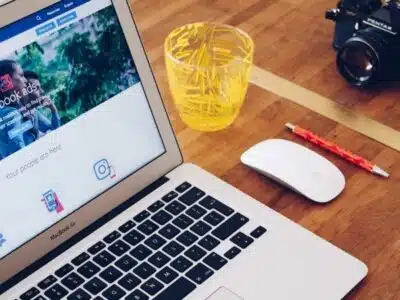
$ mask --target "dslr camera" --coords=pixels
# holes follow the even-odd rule
[[[400,7],[397,0],[391,0],[383,2],[379,0],[341,0],[335,9],[331,9],[325,13],[325,18],[336,22],[333,44],[333,46],[337,52],[337,67],[342,76],[352,85],[360,87],[364,87],[376,82],[389,81],[400,79]]]

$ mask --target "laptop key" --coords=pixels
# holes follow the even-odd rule
[[[188,280],[188,279],[181,277],[166,289],[156,296],[153,300],[166,300],[179,299],[183,299],[191,293],[196,287],[196,285]]]
[[[130,271],[130,270],[138,264],[138,262],[130,256],[128,255],[124,255],[123,257],[118,260],[115,264],[115,265],[123,271],[126,272]]]
[[[102,267],[106,267],[114,261],[117,259],[107,251],[105,250],[103,250],[103,251],[93,258],[93,261]]]
[[[135,291],[125,298],[125,300],[148,300],[149,298],[149,297],[139,290],[137,290]],[[170,298],[169,300],[171,300]]]
[[[81,265],[91,257],[85,252],[81,254],[73,259],[72,260],[71,262],[76,266],[80,266]]]
[[[87,262],[77,270],[79,274],[80,274],[86,278],[86,279],[90,279],[91,278],[100,271],[100,268],[93,263],[94,262],[88,261],[90,262]]]
[[[190,183],[186,182],[183,183],[176,188],[176,192],[177,191],[180,193],[182,193],[189,189],[192,185]]]
[[[166,238],[167,239],[172,239],[180,233],[180,230],[171,224],[168,224],[159,231],[159,234]]]
[[[172,241],[166,245],[162,250],[169,255],[169,256],[174,257],[178,256],[184,249],[184,247],[175,241]]]
[[[265,234],[267,230],[264,227],[260,226],[259,227],[255,229],[255,230],[250,233],[250,235],[254,238],[258,238]]]
[[[236,213],[231,217],[214,230],[212,232],[213,235],[222,240],[226,239],[238,230],[248,222],[249,220],[248,218],[244,216],[239,213]]]
[[[234,210],[221,202],[210,196],[208,196],[203,199],[203,200],[200,201],[200,205],[210,210],[214,209],[222,214],[226,216],[230,216],[234,211]]]
[[[68,291],[59,284],[56,284],[52,286],[52,287],[45,291],[44,295],[51,300],[60,300],[64,297],[68,295]]]
[[[198,237],[196,236],[192,233],[188,231],[186,231],[177,237],[177,240],[184,245],[188,247],[190,246],[198,240]]]
[[[243,249],[247,248],[248,246],[254,242],[254,239],[250,237],[249,237],[241,232],[239,232],[230,239],[232,242],[238,246]]]
[[[164,196],[162,198],[163,201],[167,203],[171,202],[174,199],[178,196],[178,193],[174,191],[172,191],[170,192]]]
[[[149,262],[153,265],[158,268],[161,268],[167,264],[170,260],[170,258],[166,256],[166,255],[161,252],[157,252],[148,259]]]
[[[200,263],[194,267],[189,271],[186,274],[187,277],[199,285],[203,283],[213,275],[214,273],[211,269],[205,266],[204,264]]]
[[[99,278],[95,277],[84,285],[84,288],[92,294],[95,295],[103,291],[107,286],[107,284]]]
[[[108,300],[118,300],[122,298],[126,295],[126,292],[116,285],[113,285],[103,292],[102,295]]]
[[[175,200],[166,206],[165,210],[174,215],[178,215],[186,209],[186,206],[179,202]]]
[[[173,281],[178,277],[178,273],[177,273],[169,267],[166,267],[163,269],[154,276],[166,284],[170,284]]]
[[[55,276],[51,275],[47,277],[38,284],[38,287],[43,290],[47,289],[49,287],[57,281],[57,278]]]
[[[160,282],[157,280],[153,278],[150,279],[142,285],[141,284],[141,289],[145,291],[148,294],[152,296],[153,296],[163,289],[164,287],[164,285]]]
[[[131,249],[131,247],[123,241],[122,240],[118,240],[107,249],[112,253],[117,256],[121,256]]]
[[[20,296],[20,299],[23,300],[30,300],[32,299],[39,294],[40,294],[39,288],[38,290],[36,287],[34,287],[30,289]]]
[[[88,293],[81,289],[79,289],[77,290],[69,296],[68,296],[67,300],[90,300],[91,298],[91,297]]]
[[[204,263],[215,270],[220,270],[223,266],[227,264],[228,261],[226,259],[215,253],[210,253],[203,261]]]
[[[160,235],[155,234],[146,240],[145,243],[146,245],[154,250],[157,250],[166,244],[166,240],[159,236]]]
[[[158,200],[149,207],[148,208],[149,211],[153,213],[154,213],[160,209],[164,206],[164,203]]]
[[[119,227],[119,231],[123,233],[126,233],[133,228],[134,228],[135,224],[133,221],[130,220],[126,222],[126,223]]]
[[[197,223],[193,225],[190,229],[195,233],[200,236],[203,236],[209,232],[212,228],[204,222],[202,221],[198,221]]]
[[[140,223],[146,219],[151,215],[148,211],[142,211],[142,212],[138,214],[133,218],[136,222]]]
[[[139,224],[138,230],[145,234],[146,235],[150,235],[154,233],[155,231],[159,229],[159,226],[157,225],[153,222],[149,220],[147,220],[140,225]]]
[[[118,239],[121,237],[121,233],[118,232],[118,231],[114,231],[112,232],[103,239],[107,244],[109,244],[113,243]]]
[[[206,236],[200,240],[198,244],[205,249],[209,251],[210,251],[217,247],[220,243],[217,239],[210,235],[208,235]]]
[[[153,274],[156,272],[156,269],[146,262],[144,262],[133,270],[133,272],[141,278],[143,279],[147,279]]]
[[[98,296],[93,299],[94,300],[105,300],[103,297],[99,296]]]
[[[205,192],[204,192],[196,187],[193,187],[187,192],[178,198],[179,200],[188,206],[190,206],[197,202],[200,199],[205,196]]]
[[[220,224],[225,218],[222,215],[215,211],[213,211],[207,215],[204,219],[206,222],[214,226],[216,226]]]
[[[193,263],[186,258],[182,256],[180,256],[174,260],[171,264],[171,266],[179,272],[184,272],[188,270],[193,264]]]
[[[112,266],[109,266],[108,268],[102,271],[99,275],[102,279],[109,283],[112,283],[119,279],[122,275],[123,275],[121,271]]]
[[[118,281],[118,284],[128,291],[131,291],[137,287],[141,282],[141,280],[137,277],[130,273],[128,273],[122,278]]]
[[[55,275],[60,278],[64,277],[65,276],[69,273],[74,269],[72,265],[68,264],[67,264],[63,266],[56,271],[55,270]]]
[[[233,247],[224,254],[225,257],[229,259],[233,259],[234,258],[239,254],[240,254],[241,250],[237,247],[235,246]]]
[[[33,300],[47,300],[44,296],[40,295]]]
[[[134,229],[133,229],[123,237],[123,240],[129,243],[130,245],[135,246],[141,242],[141,241],[145,239],[145,236],[141,234],[141,233]]]
[[[189,249],[184,253],[187,257],[196,262],[198,261],[206,255],[206,252],[202,249],[196,245],[195,245]]]
[[[98,253],[106,247],[106,244],[101,241],[99,241],[99,242],[95,244],[91,247],[88,250],[88,251],[90,254],[95,255]]]
[[[150,249],[145,246],[141,244],[135,248],[130,252],[130,256],[131,254],[132,256],[140,261],[141,261],[147,258],[152,252]]]
[[[181,214],[181,215],[175,218],[172,222],[172,223],[178,227],[183,230],[185,229],[194,223],[194,221],[186,215],[185,214]]]
[[[69,275],[62,280],[61,279],[61,283],[65,286],[70,290],[72,291],[74,290],[83,283],[86,281],[80,276],[74,272],[69,274],[67,274]]]
[[[199,219],[206,214],[207,211],[201,207],[197,205],[192,205],[185,213],[194,219]]]
[[[163,210],[162,210],[158,212],[151,218],[151,219],[160,225],[164,225],[170,221],[173,217],[170,214]]]

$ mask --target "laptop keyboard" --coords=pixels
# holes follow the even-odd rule
[[[248,236],[239,230],[249,222],[248,218],[187,182],[185,182],[159,200],[112,232],[66,264],[20,296],[20,300],[56,300],[65,299],[72,300],[101,299],[114,300],[178,300],[184,298],[225,266],[258,238],[266,233],[266,228],[259,226]],[[229,239],[232,247],[222,256],[212,251],[222,242]]]

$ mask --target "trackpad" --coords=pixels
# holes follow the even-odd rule
[[[224,287],[221,287],[216,291],[209,297],[206,299],[204,300],[243,300],[243,298],[241,298],[233,292],[230,290]]]

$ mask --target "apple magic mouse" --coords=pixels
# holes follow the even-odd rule
[[[341,171],[333,164],[325,158],[303,146],[286,140],[278,139],[271,139],[262,142],[252,147],[241,156],[242,163],[270,178],[297,192],[311,200],[320,203],[326,203],[331,201],[341,194],[345,186],[345,178]]]

